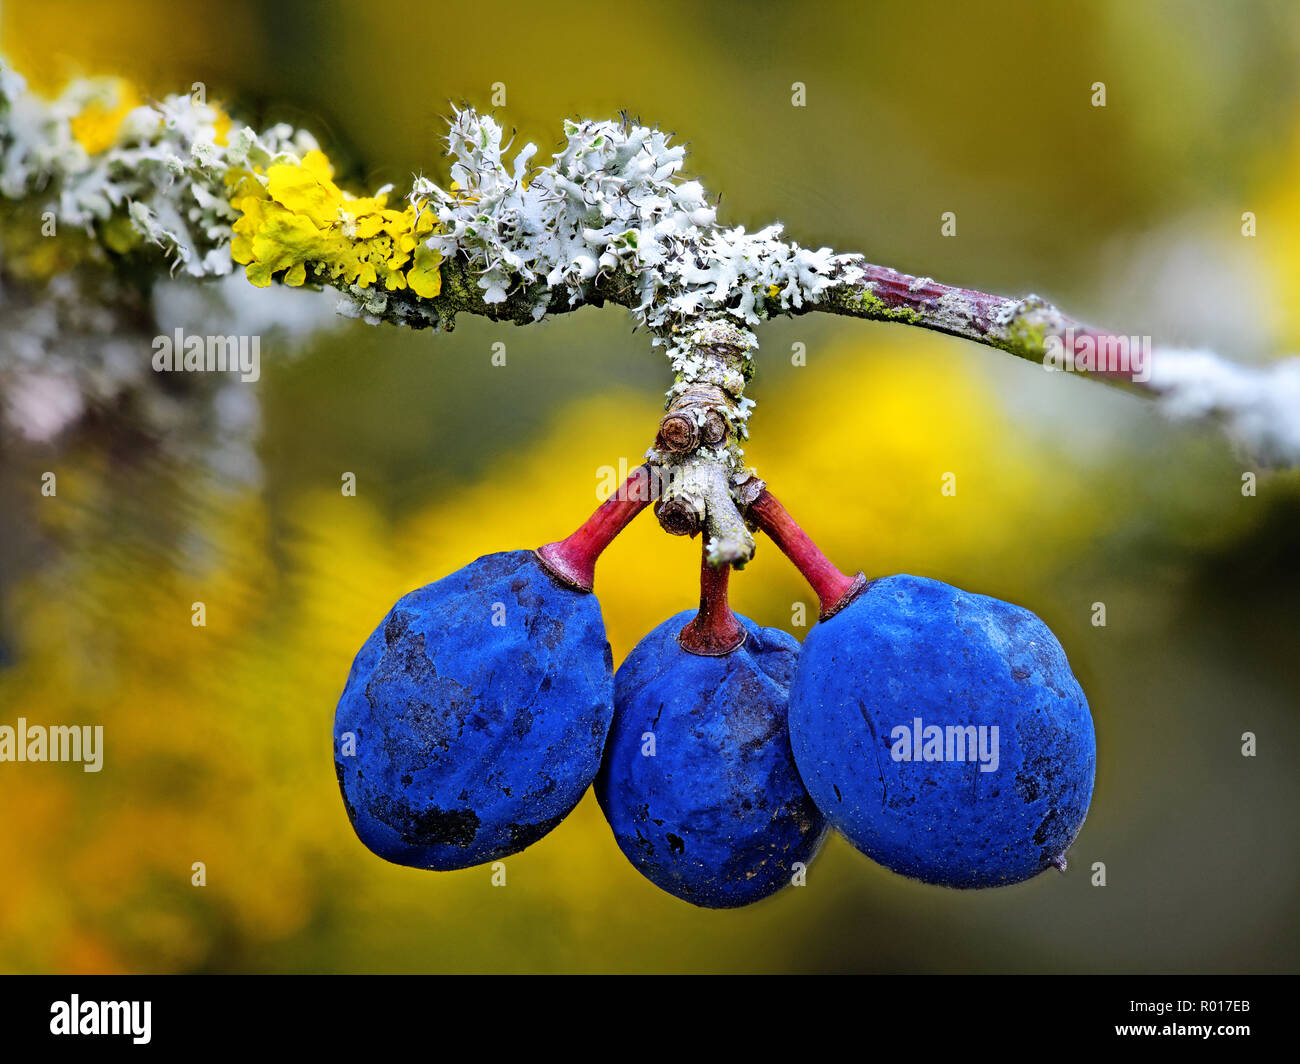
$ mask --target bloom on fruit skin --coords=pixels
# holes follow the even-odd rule
[[[791,743],[798,769],[817,805],[858,850],[896,872],[931,883],[966,888],[1020,883],[1061,862],[1083,823],[1090,802],[1096,763],[1095,738],[1087,701],[1055,636],[1039,618],[1021,607],[922,577],[897,575],[873,581],[843,610],[812,628],[804,642],[790,700]],[[917,718],[997,731],[998,749],[957,760],[894,757],[901,728],[912,728]]]
[[[766,898],[790,884],[797,864],[810,864],[826,834],[826,822],[802,784],[792,758],[786,724],[786,702],[800,647],[790,634],[737,617],[748,633],[744,645],[723,656],[701,656],[682,649],[677,635],[696,612],[688,609],[662,623],[640,641],[615,674],[615,716],[594,791],[620,848],[635,868],[659,887],[692,904],[712,908],[734,908]],[[653,736],[653,755],[647,755],[647,736]]]
[[[399,600],[358,653],[336,711],[334,741],[336,770],[348,815],[361,841],[377,855],[395,863],[436,870],[460,869],[515,854],[550,831],[576,806],[596,774],[613,711],[612,658],[596,596],[562,586],[543,569],[532,550],[491,554]]]

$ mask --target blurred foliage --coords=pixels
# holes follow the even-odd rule
[[[63,445],[4,454],[0,524],[0,718],[105,725],[105,770],[93,776],[71,765],[0,765],[0,971],[1293,970],[1300,934],[1294,909],[1296,780],[1295,539],[1300,477],[1262,474],[1258,498],[1240,495],[1242,461],[1214,434],[1162,424],[1137,400],[906,328],[803,319],[763,329],[750,460],[842,568],[923,573],[1029,606],[1058,631],[1092,703],[1100,743],[1096,797],[1067,875],[976,895],[920,886],[891,875],[832,839],[802,888],[733,914],[697,911],[652,888],[621,857],[591,797],[553,834],[507,862],[509,886],[492,888],[486,868],[437,875],[385,865],[352,836],[332,774],[329,722],[352,655],[397,596],[487,552],[539,544],[569,532],[594,505],[600,467],[638,460],[659,415],[667,367],[614,309],[516,331],[468,320],[446,337],[346,325],[296,362],[264,358],[261,488],[225,482],[134,435],[120,412],[103,411]],[[1122,298],[1160,282],[1114,251],[1136,243],[1227,287],[1249,278],[1222,328],[1276,352],[1300,342],[1293,292],[1300,274],[1300,18],[1291,3],[859,4],[714,6],[462,8],[374,3],[223,4],[220,18],[178,5],[130,0],[110,6],[52,1],[4,7],[0,47],[31,80],[54,87],[71,72],[124,74],[147,91],[177,91],[201,79],[237,113],[302,120],[364,186],[442,172],[437,140],[448,97],[486,104],[495,81],[507,85],[506,117],[547,150],[564,115],[630,112],[678,130],[728,222],[786,221],[791,237],[988,290],[1039,290],[1075,313],[1124,328],[1142,315]],[[596,581],[617,662],[651,626],[695,600],[698,543],[665,537],[647,514],[603,558]],[[735,606],[761,623],[788,628],[806,589],[769,543],[733,585]],[[1195,312],[1205,293],[1179,284],[1170,322]],[[37,496],[42,470],[58,470],[58,499]],[[941,211],[958,211],[959,238],[939,237]],[[1230,248],[1222,258],[1188,263],[1188,247]],[[1241,211],[1259,213],[1259,237],[1239,237]],[[1108,82],[1108,108],[1087,105],[1093,80]],[[1260,757],[1240,757],[1242,731],[1260,735]],[[808,83],[808,108],[789,106],[794,80]],[[339,494],[341,472],[357,473],[359,497]],[[1107,888],[1088,885],[1095,860],[1108,864]],[[207,628],[190,626],[191,602],[207,603]],[[208,886],[190,886],[191,862],[206,862]],[[1090,625],[1093,602],[1107,603],[1109,627]],[[946,471],[958,474],[957,497],[939,495]],[[807,345],[808,367],[789,364],[794,342]],[[507,343],[507,366],[490,365],[495,341]]]

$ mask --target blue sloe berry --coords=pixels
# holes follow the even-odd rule
[[[788,690],[799,655],[798,642],[782,631],[762,628],[742,616],[746,639],[739,648],[715,657],[685,651],[677,636],[695,612],[686,610],[650,631],[621,665],[615,677],[615,716],[594,791],[621,850],[639,871],[663,890],[696,905],[713,908],[739,907],[765,898],[790,883],[795,862],[810,863],[825,835],[825,822],[802,784],[792,759],[786,723]]]
[[[1020,607],[923,577],[899,575],[873,581],[840,611],[813,627],[805,641],[790,696],[790,734],[796,764],[816,804],[857,849],[896,872],[934,884],[968,888],[1017,883],[1064,862],[1064,854],[1082,826],[1092,793],[1096,756],[1093,726],[1087,702],[1056,637],[1037,616]]]
[[[394,863],[438,870],[459,869],[516,853],[549,832],[575,807],[596,774],[613,711],[612,659],[596,597],[556,581],[531,550],[490,554],[400,599],[358,653],[337,708],[334,730],[336,770],[349,817],[360,840],[376,854]]]

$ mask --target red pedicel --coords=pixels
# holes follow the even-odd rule
[[[706,550],[701,565],[701,593],[699,610],[695,618],[681,630],[677,639],[684,650],[702,656],[723,656],[739,648],[745,641],[748,634],[729,606],[728,591],[730,565],[713,566],[708,563]]]
[[[565,539],[542,546],[534,552],[546,570],[561,583],[584,592],[592,592],[596,560],[612,541],[651,500],[652,477],[650,467],[642,464],[632,471],[622,485],[602,503],[582,525]]]
[[[820,619],[824,621],[848,605],[868,583],[862,571],[851,577],[838,569],[822,552],[773,495],[765,488],[747,510],[749,517],[778,547],[794,564],[818,596],[820,604]]]

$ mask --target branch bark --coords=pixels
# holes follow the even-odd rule
[[[1059,354],[1073,365],[1085,359],[1096,367],[1081,371],[1106,382],[1153,394],[1148,382],[1134,380],[1134,359],[1149,358],[1150,349],[1133,351],[1140,339],[1093,329],[1068,316],[1035,294],[1016,299],[949,285],[867,262],[862,256],[841,256],[845,273],[861,274],[852,280],[835,282],[824,294],[821,301],[788,313],[823,311],[870,320],[912,325],[973,341],[1040,364],[1052,354],[1052,339],[1060,342]],[[1137,375],[1148,368],[1144,363]]]
[[[1300,359],[1257,370],[1202,353],[1152,348],[1151,338],[1124,336],[1084,326],[1036,295],[1012,299],[902,273],[852,254],[802,248],[773,225],[752,233],[718,224],[714,205],[699,182],[681,179],[684,151],[659,130],[626,123],[567,121],[564,146],[545,167],[532,164],[535,147],[528,144],[507,167],[502,128],[489,116],[457,110],[448,133],[451,184],[447,190],[416,177],[404,208],[388,207],[389,187],[361,197],[333,184],[331,165],[308,132],[281,125],[259,134],[214,106],[177,95],[127,113],[106,147],[77,145],[70,118],[99,99],[103,86],[75,82],[56,104],[40,101],[0,64],[0,197],[26,203],[28,224],[38,209],[91,238],[87,247],[126,277],[160,272],[166,262],[196,278],[225,276],[237,262],[253,283],[330,287],[342,292],[341,311],[371,322],[451,329],[459,313],[525,325],[587,305],[621,304],[666,349],[676,376],[671,398],[705,386],[720,389],[713,422],[665,424],[657,442],[667,466],[690,467],[690,491],[668,515],[685,528],[698,518],[716,534],[724,561],[742,565],[749,549],[742,521],[703,500],[722,483],[743,509],[740,439],[752,404],[744,395],[757,342],[749,328],[775,316],[825,312],[934,330],[1153,396],[1174,416],[1214,418],[1264,462],[1300,462]],[[704,336],[708,329],[731,334],[722,346]],[[733,431],[725,442],[709,442],[720,425]]]

